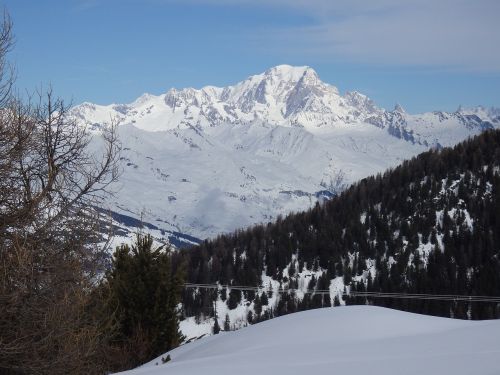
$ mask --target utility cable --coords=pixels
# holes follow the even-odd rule
[[[343,296],[358,297],[407,299],[428,300],[451,301],[478,302],[500,303],[500,296],[464,295],[438,294],[411,293],[387,292],[345,291],[340,294]],[[305,289],[284,288],[282,287],[276,288],[260,286],[221,285],[220,284],[185,283],[184,288],[216,289],[220,290],[224,289],[244,291],[263,292],[270,291],[282,294],[292,294],[331,295],[331,290],[317,289],[313,290]]]

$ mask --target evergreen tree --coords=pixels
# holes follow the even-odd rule
[[[268,304],[268,295],[264,292],[262,292],[260,299],[261,305],[263,306],[267,306]]]
[[[109,310],[114,316],[116,323],[116,330],[114,340],[115,345],[129,351],[135,364],[140,364],[179,345],[183,339],[179,329],[179,321],[177,307],[183,282],[181,267],[173,273],[169,250],[162,247],[153,248],[153,240],[151,236],[138,235],[135,242],[132,246],[122,245],[115,251],[110,271],[106,275],[106,283],[109,293]]]
[[[224,331],[228,331],[232,330],[230,328],[230,319],[228,314],[226,314],[224,324]]]
[[[234,309],[237,307],[241,300],[241,291],[235,289],[231,289],[229,293],[229,296],[227,304],[229,309],[233,310]]]
[[[215,335],[219,334],[220,330],[221,332],[220,324],[219,326],[217,315],[214,319],[214,324],[212,328],[212,333]]]
[[[265,274],[273,278],[273,282],[265,281],[270,287],[275,281],[285,288],[298,289],[304,270],[311,269],[324,272],[310,281],[309,287],[318,290],[328,289],[332,280],[342,277],[344,282],[353,291],[480,295],[496,295],[500,284],[500,253],[497,245],[500,241],[500,175],[500,130],[486,132],[453,148],[429,151],[403,163],[395,169],[359,181],[328,202],[318,205],[305,212],[292,214],[277,221],[206,241],[199,246],[184,253],[190,264],[190,281],[197,283],[214,282],[253,286],[262,285],[261,275]],[[369,303],[421,313],[478,319],[500,317],[498,305],[484,303],[467,304],[450,302],[419,301],[344,297],[346,304]],[[341,304],[339,298],[307,294],[299,299],[291,294],[281,294],[274,300],[271,289],[258,296],[244,291],[247,302],[254,302],[255,320],[315,307]],[[199,309],[200,302],[190,297],[185,299],[186,311]],[[229,297],[228,306],[235,306],[235,300],[242,298],[240,293]],[[262,305],[268,305],[273,301],[260,316]],[[243,252],[250,256],[241,258]],[[209,271],[217,270],[218,276]]]
[[[249,310],[247,314],[247,322],[250,324],[252,324],[254,319],[253,314],[251,310]]]

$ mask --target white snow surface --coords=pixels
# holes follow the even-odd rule
[[[234,85],[223,88],[209,86],[199,89],[172,89],[161,95],[145,94],[130,104],[114,104],[106,106],[84,103],[73,108],[72,116],[95,133],[97,139],[103,125],[113,120],[118,124],[119,136],[123,147],[121,165],[124,174],[113,189],[117,194],[106,209],[152,224],[160,231],[175,231],[202,239],[257,223],[273,221],[277,215],[307,209],[317,201],[321,191],[338,192],[353,182],[372,174],[380,172],[432,147],[452,145],[491,127],[500,127],[500,111],[481,107],[466,110],[461,108],[453,113],[435,112],[418,115],[408,114],[398,105],[392,112],[379,108],[366,96],[357,92],[349,92],[341,95],[336,87],[321,81],[313,68],[280,65]]]
[[[463,375],[489,375],[500,374],[500,321],[467,321],[421,315],[372,306],[344,306],[306,311],[283,316],[238,330],[204,338],[175,349],[139,368],[122,373],[132,375],[180,374],[185,375],[195,374],[216,375],[224,374],[253,375],[300,374],[309,373],[391,375],[440,375],[444,374]],[[161,358],[171,355],[171,361],[162,364]]]

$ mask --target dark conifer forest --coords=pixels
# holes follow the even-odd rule
[[[429,1],[407,0],[404,5],[390,1],[119,1],[90,0],[6,1],[0,20],[0,375],[81,375],[138,374],[267,375],[308,371],[379,375],[404,374],[500,374],[500,302],[500,108],[496,88],[500,83],[499,21],[500,0],[456,1]],[[398,103],[393,110],[384,109],[396,94],[409,101],[408,113]],[[344,91],[358,84],[377,94],[380,104],[358,91]],[[340,79],[339,88],[321,79],[312,62],[328,77]],[[465,104],[453,112],[448,111],[452,102]],[[316,310],[267,321],[280,316],[311,309]],[[472,101],[498,107],[470,106]],[[461,52],[472,43],[474,54]],[[280,63],[249,75],[269,63]],[[304,65],[287,65],[287,58]],[[391,166],[387,171],[359,180]]]
[[[342,280],[346,291],[388,292],[496,296],[500,294],[500,131],[488,131],[455,147],[426,152],[385,173],[363,179],[333,199],[302,213],[292,214],[276,221],[205,241],[200,245],[182,252],[181,256],[186,258],[188,281],[192,283],[217,283],[224,285],[263,286],[263,274],[280,283],[281,288],[297,289],[303,270],[315,272],[307,285],[300,287],[315,290],[328,289],[332,280]],[[220,291],[220,297],[232,310],[242,302],[253,309],[252,322],[305,309],[342,304],[374,304],[413,312],[464,319],[487,319],[500,317],[500,307],[497,303],[378,298],[343,296],[343,292],[326,295],[284,293],[279,296],[274,306],[267,306],[267,293],[229,289]],[[184,316],[210,317],[214,292],[202,288],[184,290]]]

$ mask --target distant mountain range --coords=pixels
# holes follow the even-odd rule
[[[366,96],[357,92],[351,92],[341,95],[336,87],[321,81],[313,68],[279,65],[232,86],[222,88],[210,86],[199,89],[172,89],[159,96],[144,94],[132,103],[103,106],[87,103],[73,107],[71,115],[97,135],[103,124],[113,121],[119,124],[119,135],[123,146],[121,160],[123,175],[114,187],[116,195],[106,208],[114,212],[119,242],[129,235],[143,221],[155,237],[181,246],[252,224],[271,221],[279,215],[312,207],[316,201],[329,198],[359,179],[397,165],[402,161],[428,149],[453,145],[485,130],[500,127],[500,109],[479,107],[448,112],[439,111],[415,115],[406,113],[399,104],[391,111],[380,108]]]

